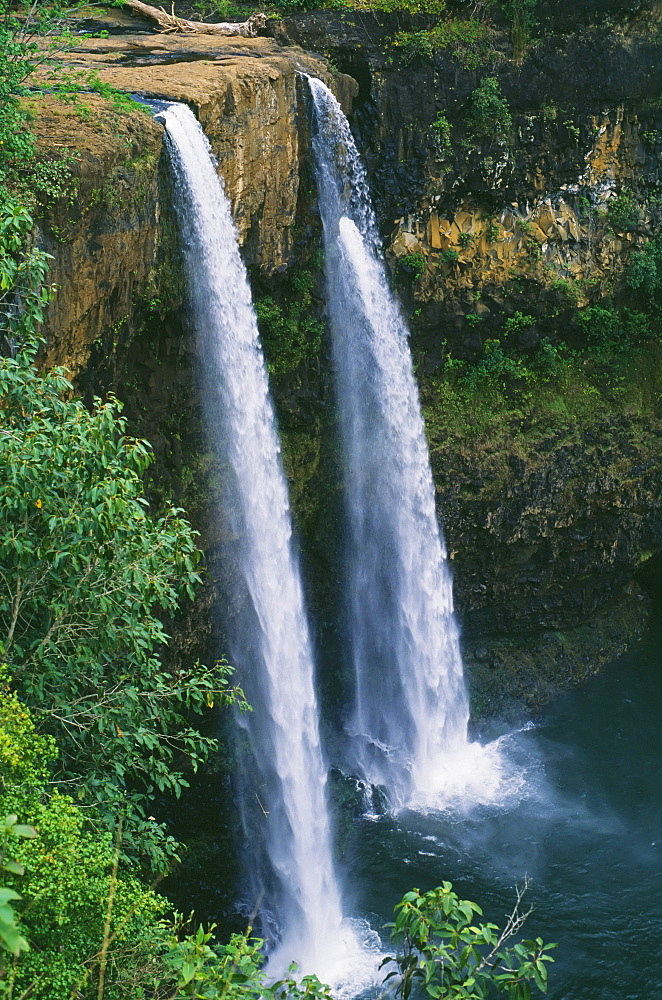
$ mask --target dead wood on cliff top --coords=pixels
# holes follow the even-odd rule
[[[260,29],[265,27],[267,20],[266,15],[258,12],[250,16],[246,21],[239,23],[226,22],[208,23],[193,21],[177,17],[174,12],[174,3],[171,8],[171,13],[167,13],[163,7],[159,8],[149,5],[138,0],[124,0],[126,5],[138,13],[156,22],[164,32],[189,32],[205,34],[238,35],[245,37],[256,37]]]

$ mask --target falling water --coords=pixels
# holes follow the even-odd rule
[[[229,205],[214,165],[208,141],[190,109],[174,103],[163,114],[175,181],[175,200],[188,271],[192,317],[200,361],[205,419],[210,442],[235,481],[230,530],[236,539],[249,613],[233,638],[233,656],[242,670],[242,683],[255,710],[243,719],[254,762],[253,783],[243,796],[254,808],[244,810],[248,850],[252,856],[254,891],[264,916],[263,928],[278,928],[270,943],[269,971],[280,975],[294,959],[302,969],[331,981],[339,975],[338,966],[359,948],[342,915],[341,900],[333,865],[324,760],[321,752],[311,647],[298,568],[293,554],[289,504],[263,358],[245,270],[240,257]]]
[[[388,284],[364,170],[345,117],[336,99],[320,80],[308,78],[314,106],[313,140],[326,252],[328,290],[340,425],[345,457],[348,533],[348,624],[355,674],[355,704],[349,725],[354,763],[368,783],[385,786],[392,806],[434,806],[492,798],[499,783],[498,754],[467,741],[468,707],[446,553],[436,517],[434,490],[422,418],[407,340],[407,328]]]

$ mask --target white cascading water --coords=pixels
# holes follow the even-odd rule
[[[235,482],[231,519],[250,614],[234,638],[233,656],[242,670],[241,679],[254,710],[242,719],[253,752],[255,784],[244,793],[255,807],[247,824],[247,852],[251,852],[256,902],[267,917],[262,926],[277,928],[269,946],[269,972],[280,976],[292,962],[330,982],[341,980],[361,953],[353,930],[343,918],[340,894],[334,870],[327,796],[327,774],[320,743],[312,652],[298,567],[293,552],[289,504],[264,362],[247,279],[228,202],[216,170],[207,138],[190,109],[175,103],[162,112],[174,177],[175,201],[189,277],[191,311],[199,354],[205,419],[210,442]]]
[[[501,780],[498,750],[468,742],[467,730],[469,715],[446,553],[436,517],[434,487],[408,342],[408,331],[388,282],[365,174],[348,123],[335,97],[319,79],[308,78],[314,108],[313,141],[325,244],[329,311],[331,320],[338,409],[345,464],[347,518],[348,628],[355,674],[355,703],[349,725],[353,762],[368,783],[385,787],[392,807],[446,807],[493,800]]]

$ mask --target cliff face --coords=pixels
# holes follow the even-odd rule
[[[403,281],[403,291],[414,314],[416,341],[434,355],[435,341],[446,339],[457,352],[472,355],[515,309],[533,314],[540,323],[537,335],[559,335],[559,314],[567,305],[567,282],[573,282],[574,306],[597,300],[614,289],[633,249],[658,231],[662,217],[662,106],[658,98],[662,88],[662,4],[631,4],[636,14],[612,23],[628,6],[583,3],[567,18],[555,4],[553,15],[541,10],[538,37],[516,62],[507,32],[493,28],[477,43],[420,46],[425,33],[416,19],[339,17],[321,11],[286,22],[287,37],[327,55],[359,80],[361,87],[352,122],[370,173],[387,248],[405,271],[412,255],[422,256],[413,290]],[[500,108],[492,104],[486,121],[477,116],[473,95],[487,77],[495,80],[512,124],[498,118]],[[467,317],[481,318],[481,337]]]
[[[479,357],[486,341],[496,337],[507,351],[532,351],[543,338],[580,343],[576,309],[616,291],[632,251],[660,231],[662,110],[649,96],[662,90],[657,4],[605,27],[603,5],[583,5],[584,24],[566,32],[560,6],[550,5],[547,34],[516,64],[504,31],[492,31],[487,59],[478,64],[442,49],[418,58],[393,42],[397,31],[421,29],[409,20],[316,12],[275,27],[276,39],[212,39],[156,35],[123,14],[113,16],[111,37],[84,41],[75,53],[75,65],[126,91],[189,102],[204,125],[223,174],[258,302],[283,435],[284,461],[303,547],[313,611],[329,653],[331,698],[337,682],[337,624],[341,611],[341,484],[335,440],[330,363],[325,339],[322,263],[316,255],[319,235],[299,71],[312,72],[331,84],[349,112],[368,166],[392,271],[413,328],[412,343],[424,403],[439,505],[454,566],[456,601],[479,709],[505,709],[512,698],[536,705],[625,648],[644,627],[647,604],[637,579],[662,548],[660,414],[614,391],[608,404],[567,407],[560,396],[556,416],[519,411],[472,428],[470,416],[453,422],[436,379],[449,349],[459,358]],[[41,221],[42,241],[54,256],[54,279],[61,289],[49,315],[48,360],[67,363],[83,390],[116,389],[134,429],[152,441],[157,459],[154,490],[173,494],[201,528],[211,574],[222,580],[218,527],[208,517],[216,472],[204,447],[184,312],[184,294],[161,127],[141,112],[117,113],[91,95],[88,112],[49,100],[40,102],[37,121],[42,148],[79,149],[73,196],[62,197]],[[479,134],[471,123],[472,95],[485,77],[496,78],[513,120],[507,136]],[[179,632],[189,654],[208,656],[219,649],[208,588]],[[507,330],[504,320],[519,314],[528,320]],[[642,392],[659,393],[654,372]]]
[[[71,160],[72,177],[55,203],[39,218],[39,242],[52,256],[50,276],[59,290],[48,310],[46,364],[65,363],[75,377],[85,370],[96,345],[110,356],[134,311],[137,299],[145,293],[153,277],[162,242],[159,167],[162,148],[162,130],[149,116],[137,113],[119,115],[98,97],[89,94],[81,108],[50,98],[34,101],[35,125],[38,138],[38,156]]]
[[[183,301],[168,169],[163,146],[163,130],[146,112],[117,110],[91,93],[69,104],[50,99],[33,101],[40,151],[45,155],[76,153],[72,163],[73,185],[41,219],[41,242],[53,256],[53,278],[60,289],[47,320],[48,363],[65,362],[74,376],[83,375],[91,357],[108,370],[115,348],[155,314],[174,313]],[[273,40],[155,34],[125,14],[92,24],[93,28],[113,27],[111,37],[87,39],[78,44],[70,58],[73,73],[94,73],[99,81],[130,93],[182,101],[192,106],[206,130],[223,176],[247,263],[266,276],[294,264],[296,221],[301,209],[301,163],[307,132],[300,91],[300,72],[311,72],[328,82],[348,108],[355,88],[354,80],[331,71],[327,62],[293,47],[283,51]]]

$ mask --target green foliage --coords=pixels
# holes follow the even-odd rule
[[[30,713],[9,688],[6,671],[0,679],[3,690],[0,705],[0,815],[11,809],[10,819],[19,815],[31,825],[13,828],[30,837],[13,850],[18,863],[13,872],[13,886],[21,891],[21,912],[18,925],[22,940],[31,947],[22,949],[21,961],[6,970],[15,995],[19,997],[25,988],[35,1000],[65,1000],[86,981],[85,960],[93,958],[101,946],[108,893],[112,877],[114,851],[110,835],[84,831],[84,813],[68,797],[48,791],[49,772],[57,752],[53,739],[39,735]],[[127,875],[115,886],[113,931],[124,946],[139,933],[146,914],[160,913],[165,903],[138,883],[135,878]],[[121,994],[108,990],[108,999]]]
[[[521,359],[517,359],[505,353],[499,340],[489,338],[484,344],[482,358],[466,369],[463,379],[465,386],[471,393],[492,392],[503,393],[508,392],[520,394],[528,392],[531,380],[530,372]]]
[[[662,236],[658,236],[644,247],[633,251],[626,277],[626,281],[629,289],[643,296],[649,306],[659,309],[662,290]]]
[[[468,119],[468,127],[473,136],[479,140],[494,139],[501,144],[508,144],[512,139],[513,123],[507,101],[502,95],[498,79],[494,77],[485,77],[471,95]]]
[[[29,996],[35,1000],[69,1000],[74,996],[87,1000],[144,1000],[145,996],[251,997],[257,999],[263,991],[261,942],[237,935],[224,947],[211,947],[212,928],[192,927],[178,915],[166,920],[167,901],[142,884],[134,869],[121,860],[121,820],[115,835],[97,832],[86,823],[86,812],[67,797],[49,787],[48,778],[56,750],[53,740],[39,735],[30,713],[9,688],[7,674],[2,675],[3,699],[0,703],[0,814],[11,808],[4,827],[12,834],[30,838],[13,851],[19,861],[4,866],[11,884],[21,887],[21,910],[14,922],[19,939],[10,937],[11,951],[21,959],[6,966],[0,955],[0,973],[13,997]],[[294,985],[288,996],[324,997],[324,991]],[[0,889],[0,899],[18,900],[16,890]],[[31,825],[17,824],[18,811]],[[3,926],[3,905],[0,901],[0,936]]]
[[[619,353],[626,352],[634,345],[639,343],[651,335],[651,329],[649,317],[644,313],[624,307],[620,312],[610,305],[598,305],[588,306],[578,313],[578,325],[584,336],[588,345],[600,353]]]
[[[423,29],[414,31],[400,31],[394,37],[393,45],[401,50],[401,62],[403,66],[407,66],[416,61],[426,62],[432,60],[435,49],[433,43],[432,33],[430,29]]]
[[[458,243],[461,248],[465,249],[469,247],[473,244],[474,240],[473,234],[466,232],[460,232],[458,238]]]
[[[550,287],[560,298],[564,306],[569,307],[576,307],[581,299],[583,294],[583,287],[580,281],[571,281],[564,279],[556,279],[550,283]]]
[[[127,809],[127,844],[145,853],[156,868],[176,847],[147,816],[147,803],[157,790],[178,795],[186,784],[185,769],[197,768],[216,744],[193,728],[190,717],[217,701],[222,704],[242,696],[230,687],[228,664],[167,669],[159,656],[167,640],[163,617],[177,610],[181,597],[192,596],[199,577],[194,533],[177,508],[168,508],[160,518],[149,517],[142,495],[142,476],[150,461],[147,445],[128,436],[116,401],[98,402],[92,414],[72,396],[72,387],[60,368],[41,375],[34,366],[38,327],[51,292],[41,285],[46,272],[46,256],[24,247],[32,225],[28,211],[12,202],[0,211],[0,333],[8,344],[24,343],[17,356],[0,358],[0,453],[4,475],[0,491],[0,649],[26,701],[38,711],[41,728],[57,736],[61,746],[60,781],[71,784],[111,827],[120,802]]]
[[[436,153],[439,158],[443,160],[449,157],[452,151],[451,134],[451,126],[443,112],[439,112],[437,116],[430,126],[435,146]]]
[[[303,362],[312,360],[318,356],[321,348],[323,328],[314,311],[313,295],[314,279],[312,271],[300,270],[292,277],[285,304],[280,304],[271,296],[256,297],[255,307],[269,371],[278,380],[293,375]]]
[[[65,153],[60,159],[35,159],[31,164],[26,177],[22,178],[21,190],[28,188],[32,196],[41,204],[48,204],[60,198],[67,198],[72,204],[76,191],[76,187],[71,168],[78,158],[74,155]]]
[[[608,202],[607,215],[608,224],[615,233],[626,232],[636,229],[640,221],[640,209],[632,192],[627,189],[623,189],[620,194]]]
[[[425,272],[427,267],[427,260],[425,255],[420,252],[408,254],[400,258],[398,262],[400,268],[412,277],[414,281],[419,280]]]
[[[355,6],[372,10],[391,12],[398,11],[403,11],[410,14],[424,14],[434,16],[441,16],[446,10],[446,0],[364,0],[355,0]]]
[[[29,943],[21,933],[17,917],[12,906],[21,899],[20,895],[11,888],[0,886],[0,951],[4,951],[15,957],[29,949]],[[18,816],[12,812],[3,817],[0,810],[0,871],[15,875],[23,875],[24,867],[14,859],[8,857],[8,842],[10,837],[34,838],[37,834],[33,827],[18,823]]]
[[[416,986],[434,1000],[482,1000],[496,993],[506,993],[510,1000],[530,1000],[532,983],[543,994],[547,988],[547,963],[554,961],[548,953],[555,945],[545,945],[541,939],[524,940],[506,948],[506,942],[519,931],[528,914],[519,911],[524,890],[518,892],[516,904],[503,931],[494,923],[480,923],[475,919],[483,914],[478,904],[460,898],[453,890],[450,881],[441,886],[424,893],[415,888],[406,894],[396,908],[396,917],[392,934],[403,950],[397,956],[386,958],[383,964],[397,966],[385,978],[398,977],[397,994],[407,1000]]]
[[[532,33],[535,22],[535,9],[538,4],[538,0],[496,0],[497,4],[505,15],[510,25],[511,39],[513,46],[513,58],[519,62],[524,56],[532,40]]]
[[[542,338],[529,366],[536,384],[541,387],[555,380],[562,383],[565,378],[576,364],[576,355],[569,350],[565,342],[552,343],[548,338]]]
[[[493,32],[489,26],[476,18],[468,19],[453,19],[442,22],[428,29],[398,32],[394,38],[394,45],[403,51],[403,63],[406,65],[415,59],[430,60],[436,51],[446,51],[466,69],[476,69],[488,62],[494,57]]]
[[[0,703],[0,815],[13,808],[0,827],[0,853],[9,887],[0,889],[0,993],[37,1000],[143,1000],[147,997],[196,997],[208,1000],[330,1000],[329,991],[313,976],[271,983],[263,973],[263,942],[250,936],[250,927],[244,935],[234,935],[226,946],[214,943],[214,927],[196,926],[178,914],[167,918],[168,902],[142,883],[135,869],[121,859],[122,822],[113,835],[96,831],[86,823],[86,811],[67,797],[49,787],[48,778],[57,749],[51,738],[40,736],[30,713],[8,686],[8,675],[3,671],[0,677],[3,697]],[[5,836],[25,838],[13,852],[19,861],[4,862]],[[19,901],[22,911],[16,915],[9,907]],[[17,823],[17,812],[32,825]],[[20,886],[21,898],[12,886]],[[2,935],[11,920],[6,938]]]
[[[34,152],[34,140],[29,130],[29,113],[19,104],[19,97],[26,92],[25,81],[34,68],[37,49],[36,43],[27,36],[26,31],[16,15],[16,9],[5,0],[0,0],[0,187],[5,184],[14,165],[31,159]]]
[[[138,817],[144,817],[146,803],[157,790],[179,795],[186,782],[184,768],[197,768],[216,744],[192,727],[188,714],[201,712],[209,703],[231,701],[236,693],[229,690],[227,664],[210,669],[198,664],[177,670],[165,669],[159,652],[168,639],[162,616],[175,612],[183,595],[192,597],[199,578],[194,533],[175,507],[155,520],[146,513],[141,478],[150,461],[147,445],[128,436],[116,401],[98,402],[92,414],[71,397],[72,388],[60,368],[40,375],[33,364],[34,351],[25,349],[14,359],[0,359],[0,447],[6,472],[0,493],[0,647],[25,698],[39,713],[42,726],[56,735],[62,750],[60,777],[76,786],[79,797],[101,804],[110,823],[119,801],[129,796]],[[156,845],[150,861],[162,863]]]
[[[130,113],[134,111],[149,114],[149,109],[125,92],[100,79],[96,70],[81,70],[65,69],[57,63],[46,77],[49,90],[66,103],[77,104],[81,93],[90,92],[98,95],[109,102],[116,113]]]
[[[564,124],[567,132],[572,142],[576,144],[578,143],[581,136],[581,130],[579,126],[575,125],[572,120],[568,120],[564,122]]]
[[[49,65],[54,79],[61,68],[60,57],[63,51],[70,48],[76,43],[76,39],[67,26],[67,19],[73,8],[64,6],[61,0],[36,0],[32,3],[8,0],[0,0],[0,188],[20,191],[23,198],[37,185],[32,183],[32,170],[35,151],[35,140],[30,130],[31,113],[20,100],[29,92],[27,81],[36,68]],[[45,180],[43,166],[35,181]]]
[[[67,100],[76,101],[81,90],[93,92],[110,101],[116,112],[146,109],[123,92],[100,80],[96,71],[64,70],[61,59],[62,53],[75,45],[78,40],[67,27],[67,20],[74,8],[65,6],[58,0],[37,0],[33,4],[0,0],[0,191],[8,189],[20,194],[24,202],[34,196],[43,201],[71,192],[71,157],[35,163],[35,140],[30,130],[31,113],[20,99],[30,92],[27,85],[28,79],[37,67],[41,67],[44,81],[49,91]]]
[[[494,219],[490,219],[487,223],[485,234],[486,238],[489,243],[493,243],[497,242],[501,231],[501,225]]]
[[[35,336],[39,325],[43,320],[44,310],[53,295],[53,287],[44,285],[48,267],[48,254],[28,246],[33,224],[29,211],[13,199],[8,198],[0,207],[0,344],[4,340],[6,346],[13,347]]]
[[[460,257],[459,252],[451,248],[441,252],[440,257],[441,261],[445,264],[454,265],[458,263]]]
[[[263,1000],[331,1000],[330,990],[313,975],[307,975],[298,980],[292,977],[274,982],[268,979],[263,970],[263,941],[250,937],[250,927],[245,935],[234,934],[226,946],[211,946],[211,933],[201,928],[183,940],[174,935],[170,938],[170,949],[165,958],[165,968],[174,973],[181,985],[178,995],[200,997],[210,1000]]]
[[[227,20],[231,15],[231,11],[232,5],[230,0],[194,0],[192,7],[201,20],[214,15],[216,20]]]
[[[528,314],[524,314],[520,311],[516,311],[513,315],[505,320],[503,329],[506,336],[511,336],[521,332],[535,324],[535,318]]]

